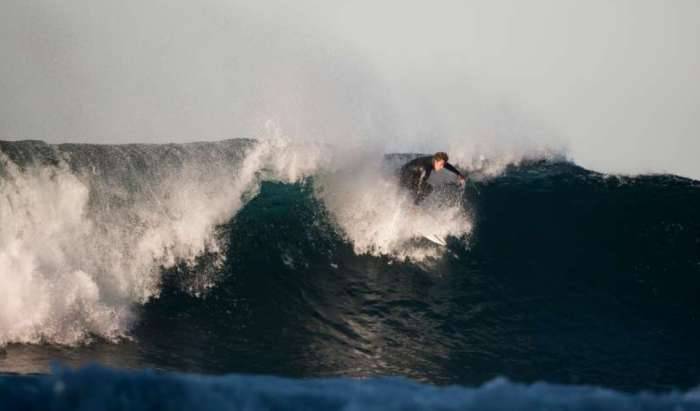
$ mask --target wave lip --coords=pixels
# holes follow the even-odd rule
[[[525,385],[498,378],[476,388],[454,387],[438,387],[421,384],[400,378],[385,378],[364,380],[338,379],[297,380],[276,377],[232,375],[217,377],[188,374],[165,374],[148,371],[124,371],[92,366],[80,370],[56,369],[53,374],[42,376],[12,376],[0,377],[0,401],[9,409],[38,410],[48,409],[57,410],[80,409],[84,410],[121,409],[137,410],[156,409],[181,410],[188,409],[213,410],[226,409],[271,410],[303,409],[310,410],[410,410],[414,409],[435,410],[617,410],[700,410],[700,395],[699,391],[659,393],[623,393],[603,388],[587,386],[568,386],[539,383]]]

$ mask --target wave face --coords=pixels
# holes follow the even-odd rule
[[[49,357],[75,366],[93,360],[114,366],[212,373],[242,372],[307,377],[398,375],[432,383],[478,385],[502,375],[517,381],[596,385],[625,390],[689,388],[700,383],[700,361],[696,354],[700,336],[700,219],[700,183],[673,176],[607,177],[559,159],[521,159],[494,173],[486,166],[471,169],[475,184],[463,192],[448,183],[437,188],[434,197],[423,208],[413,209],[392,183],[392,171],[410,156],[400,155],[343,162],[325,154],[324,148],[234,140],[226,142],[155,146],[48,145],[37,142],[1,143],[0,193],[0,342],[6,345],[0,369],[17,372],[47,371]],[[447,247],[439,247],[417,236],[428,231],[447,236]]]
[[[35,377],[0,377],[0,401],[10,409],[35,410],[96,410],[111,409],[146,410],[157,409],[180,410],[200,409],[205,410],[235,409],[258,410],[415,410],[592,410],[679,410],[688,411],[700,409],[700,396],[698,392],[658,394],[644,393],[632,395],[594,387],[569,387],[541,383],[527,386],[500,379],[492,381],[478,388],[438,388],[414,383],[403,379],[389,378],[360,381],[345,379],[303,380],[249,376],[204,377],[194,375],[158,374],[150,372],[126,372],[92,367],[77,371],[57,371],[52,376]]]

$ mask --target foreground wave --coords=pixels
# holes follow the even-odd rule
[[[424,385],[400,378],[384,378],[364,380],[338,379],[301,380],[262,376],[248,376],[234,375],[216,377],[182,374],[164,374],[147,371],[129,372],[93,366],[79,370],[58,369],[48,376],[0,376],[0,401],[6,409],[39,410],[133,410],[248,410],[252,411],[273,410],[470,410],[612,410],[617,411],[648,410],[664,410],[683,411],[700,410],[700,391],[657,393],[626,394],[607,389],[587,386],[568,386],[539,383],[528,385],[513,383],[503,379],[495,379],[477,388],[439,387]]]

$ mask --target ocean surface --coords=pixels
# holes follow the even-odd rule
[[[0,142],[0,402],[28,409],[68,409],[88,398],[95,409],[120,397],[134,409],[156,403],[174,410],[205,398],[213,404],[264,409],[700,409],[700,197],[700,182],[671,175],[617,176],[591,172],[559,156],[525,156],[504,161],[476,158],[456,162],[472,179],[463,190],[444,172],[433,181],[437,192],[417,208],[395,186],[394,173],[414,152],[330,160],[325,146],[299,146],[286,142],[228,140],[223,142],[158,145],[49,145],[38,141]],[[421,236],[431,234],[446,238],[447,247],[435,245]]]

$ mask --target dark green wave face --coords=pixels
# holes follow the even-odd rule
[[[49,357],[73,364],[96,360],[110,365],[214,373],[249,373],[312,377],[398,375],[440,384],[478,384],[502,375],[514,380],[601,385],[625,390],[687,388],[700,383],[700,358],[696,355],[700,340],[700,218],[700,183],[673,176],[618,177],[601,175],[562,161],[532,161],[509,167],[496,177],[476,177],[477,189],[468,188],[457,202],[472,219],[473,229],[460,238],[450,237],[442,256],[421,262],[357,253],[325,204],[318,200],[313,177],[297,184],[263,182],[258,193],[227,223],[218,226],[215,233],[226,245],[223,264],[210,263],[219,257],[206,251],[192,264],[163,265],[159,294],[137,307],[128,338],[114,343],[97,339],[87,346],[8,345],[0,363],[4,371],[44,371]],[[213,270],[205,284],[198,284],[200,270]]]
[[[236,371],[301,376],[349,375],[353,376],[402,375],[437,383],[478,384],[502,374],[519,381],[541,380],[610,386],[624,389],[690,387],[698,382],[700,363],[693,354],[700,339],[697,296],[700,291],[699,223],[694,213],[700,203],[700,190],[695,182],[667,176],[624,178],[598,176],[569,164],[541,162],[508,169],[504,175],[480,185],[480,196],[468,193],[465,200],[475,208],[476,226],[468,241],[449,239],[449,254],[427,266],[356,254],[336,233],[322,205],[315,201],[309,188],[302,185],[264,184],[258,197],[249,203],[227,228],[231,243],[223,281],[204,299],[188,298],[174,288],[144,308],[143,321],[136,331],[138,341],[155,343],[161,354],[184,351],[198,359],[186,369],[220,372]],[[175,356],[166,366],[181,369],[180,356]],[[156,355],[148,361],[163,364]]]

